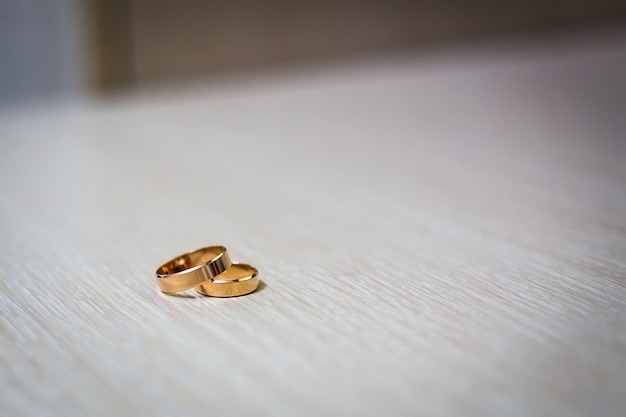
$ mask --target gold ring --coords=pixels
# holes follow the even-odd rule
[[[249,294],[257,289],[259,281],[257,269],[249,265],[240,263],[235,263],[224,272],[218,276],[202,283],[196,286],[196,291],[201,294],[216,297],[231,297]]]
[[[162,292],[174,292],[186,290],[213,278],[227,270],[232,263],[225,247],[221,246],[210,246],[177,257],[159,267],[155,273],[159,287]]]

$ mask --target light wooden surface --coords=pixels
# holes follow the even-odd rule
[[[623,416],[626,409],[626,35],[603,38],[580,38],[384,57],[323,68],[273,74],[132,97],[19,110],[4,109],[0,115],[0,416],[169,416],[444,415]],[[169,297],[158,292],[152,274],[159,264],[184,251],[210,244],[226,244],[233,258],[257,266],[264,284],[258,292],[242,298]]]

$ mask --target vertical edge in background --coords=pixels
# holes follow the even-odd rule
[[[131,87],[135,84],[134,57],[132,30],[132,1],[124,0],[89,0],[85,2],[83,12],[85,16],[87,39],[86,45],[87,53],[89,86],[97,93],[105,93]]]

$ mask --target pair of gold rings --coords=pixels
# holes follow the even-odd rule
[[[259,282],[257,269],[249,265],[240,263],[232,263],[226,248],[222,246],[210,246],[188,253],[179,256],[169,261],[158,268],[155,275],[161,292],[172,293],[186,290],[194,287],[198,293],[209,296],[218,297],[230,297],[248,294],[256,290]]]

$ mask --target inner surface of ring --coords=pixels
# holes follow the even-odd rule
[[[194,267],[205,264],[223,252],[222,248],[216,247],[211,247],[209,248],[201,249],[192,253],[186,254],[176,258],[160,267],[157,271],[157,274],[162,275],[167,275],[181,272]]]
[[[255,269],[247,264],[234,263],[219,276],[219,281],[237,281],[241,280],[245,278],[252,277],[255,273]]]

